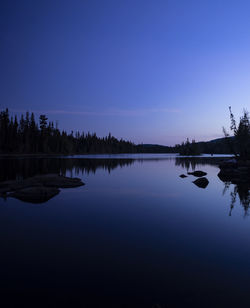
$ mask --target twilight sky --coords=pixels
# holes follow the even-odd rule
[[[117,137],[131,140],[137,143],[156,143],[170,145],[181,142],[188,137],[199,141],[222,137],[222,126],[229,127],[229,105],[238,119],[244,107],[249,109],[250,97],[250,2],[239,0],[107,0],[25,0],[11,1],[5,0],[0,3],[0,109],[8,107],[12,113],[34,111],[37,119],[40,113],[46,113],[50,120],[58,121],[60,129],[96,132],[100,137],[110,132]]]

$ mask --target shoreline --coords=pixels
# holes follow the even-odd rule
[[[77,154],[73,153],[69,154],[64,154],[56,153],[58,154],[44,153],[37,154],[29,153],[24,153],[20,154],[16,153],[6,154],[0,154],[0,159],[11,158],[54,158],[58,157],[58,158],[62,157],[69,158],[82,158],[79,156],[84,156],[87,158],[96,158],[94,157],[89,157],[92,156],[104,156],[116,156],[123,155],[121,156],[128,155],[173,155],[173,157],[184,159],[193,159],[210,158],[208,159],[229,158],[227,159],[234,157],[233,154],[214,154],[212,157],[211,154],[206,154],[206,153],[199,155],[187,156],[189,155],[179,155],[179,153],[156,153],[152,152],[154,153],[87,153]],[[110,157],[106,157],[104,158],[108,158]]]

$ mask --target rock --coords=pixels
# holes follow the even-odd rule
[[[182,174],[178,177],[184,178],[188,177],[184,174]]]
[[[198,177],[202,177],[206,175],[207,175],[207,173],[202,171],[196,171],[192,172],[188,172],[189,175],[192,175]]]
[[[228,160],[219,165],[220,171],[217,176],[224,182],[229,182],[237,184],[238,183],[250,182],[250,168],[249,161],[245,161],[239,160],[238,161],[234,160]]]
[[[22,180],[12,181],[0,182],[0,196],[5,197],[11,196],[24,201],[38,203],[47,201],[53,197],[61,191],[57,188],[72,188],[81,186],[85,184],[78,178],[71,178],[54,174],[48,174],[46,175],[42,175],[36,176]]]
[[[32,178],[31,179],[33,183],[39,183],[47,187],[70,188],[78,187],[84,185],[86,185],[78,178],[72,178],[58,175],[54,174],[48,174],[46,175],[36,176]]]
[[[13,197],[22,201],[34,203],[40,203],[45,202],[52,198],[60,192],[61,191],[57,188],[52,188],[40,186],[41,187],[34,187],[21,189],[9,194],[10,197]]]
[[[206,177],[203,177],[199,178],[192,182],[195,184],[195,185],[201,188],[206,188],[209,183],[208,179]]]
[[[244,183],[246,182],[250,183],[250,174],[245,172],[241,172],[236,169],[237,170],[228,170],[228,172],[224,171],[226,170],[221,170],[218,174],[219,179],[224,182],[230,182],[234,184],[240,183]]]
[[[86,185],[78,178],[71,178],[58,175],[54,174],[49,174],[45,175],[41,175],[32,177],[27,179],[14,181],[8,181],[0,183],[0,193],[5,193],[12,192],[18,190],[27,188],[43,186],[46,187],[69,188],[80,187],[78,186]]]

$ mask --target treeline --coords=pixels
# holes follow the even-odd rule
[[[136,146],[138,154],[139,153],[176,153],[174,147],[160,145],[154,144],[140,144]]]
[[[221,138],[206,142],[198,142],[197,144],[199,148],[201,153],[212,154],[233,154],[233,153],[228,145],[228,141],[224,138]],[[230,137],[232,142],[234,142],[234,137]]]
[[[199,145],[193,139],[191,143],[188,138],[187,138],[186,142],[181,143],[183,144],[177,145],[175,146],[176,152],[177,153],[184,156],[190,156],[199,155],[201,154]]]
[[[198,155],[202,153],[213,154],[233,154],[245,159],[250,157],[250,123],[247,111],[244,111],[243,117],[241,117],[238,126],[230,109],[231,127],[234,133],[234,137],[229,137],[224,128],[225,137],[207,142],[195,142],[195,140],[183,142],[172,147],[166,146],[147,144],[142,144],[136,145],[129,141],[119,140],[110,134],[104,138],[97,137],[96,133],[72,132],[70,134],[65,131],[60,131],[55,123],[48,121],[47,115],[40,115],[39,122],[35,121],[34,113],[26,112],[18,121],[17,116],[10,116],[8,109],[0,112],[0,153],[5,154],[73,154],[90,154],[141,153],[178,153],[185,156],[191,156]]]
[[[180,144],[175,145],[174,150],[175,148],[175,152],[181,154],[179,155],[188,156],[192,156],[199,155],[203,153],[208,154],[233,154],[233,150],[232,152],[230,145],[229,147],[229,141],[224,138],[220,138],[218,139],[213,140],[206,142],[196,142],[193,139],[191,143],[187,138],[187,141]],[[230,137],[230,142],[234,144],[234,137]]]
[[[144,153],[177,153],[183,156],[196,156],[204,153],[207,154],[233,154],[232,147],[228,145],[234,144],[234,137],[230,137],[228,141],[226,138],[221,138],[206,142],[196,142],[194,139],[190,142],[188,138],[186,141],[171,147],[170,146],[166,146],[146,144],[141,144],[137,145],[137,152]]]
[[[250,160],[250,119],[248,111],[244,109],[243,112],[243,116],[241,116],[238,123],[237,123],[230,107],[229,106],[230,116],[230,130],[234,133],[231,137],[223,126],[223,130],[225,138],[218,139],[207,142],[199,142],[197,143],[193,140],[191,144],[187,138],[187,142],[180,145],[175,146],[176,151],[182,155],[197,155],[197,153],[223,154],[233,154],[237,159],[242,160]]]
[[[40,115],[38,124],[35,120],[34,113],[25,112],[27,113],[21,116],[18,121],[17,116],[10,116],[8,109],[5,110],[0,112],[0,153],[35,154],[43,153],[50,154],[80,154],[103,153],[132,153],[137,151],[136,146],[131,142],[117,139],[110,134],[103,138],[97,137],[96,133],[72,132],[69,134],[65,131],[60,131],[57,126],[52,122],[48,122],[46,115]]]

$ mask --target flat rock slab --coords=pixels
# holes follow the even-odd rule
[[[189,175],[192,175],[196,177],[202,177],[206,175],[207,175],[207,173],[199,170],[200,171],[188,172]]]
[[[57,195],[61,191],[57,188],[51,187],[44,187],[40,186],[42,187],[35,187],[22,189],[14,192],[9,195],[11,197],[18,199],[22,201],[34,203],[42,203],[47,201]]]
[[[39,203],[47,201],[56,195],[60,192],[59,188],[73,188],[85,185],[80,178],[71,178],[55,174],[48,174],[46,175],[40,175],[29,178],[22,180],[0,182],[0,196],[4,197],[12,197],[28,202]]]
[[[46,175],[42,175],[36,176],[22,180],[11,181],[1,182],[0,185],[0,194],[2,194],[15,191],[22,189],[42,186],[46,187],[67,188],[71,188],[78,187],[84,185],[86,185],[78,178],[71,178],[55,174],[48,174]]]
[[[47,187],[70,188],[78,187],[84,185],[86,185],[78,178],[72,178],[58,175],[52,174],[47,174],[49,175],[36,176],[30,179],[34,183],[39,183]]]
[[[199,178],[192,182],[194,183],[194,184],[200,188],[206,188],[209,183],[208,179],[206,177],[203,177]]]

